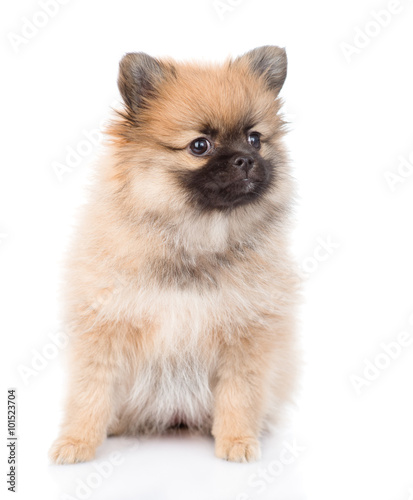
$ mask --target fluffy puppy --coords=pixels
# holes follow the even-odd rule
[[[287,61],[284,49],[266,45],[220,65],[183,63],[153,58],[143,53],[129,53],[121,60],[118,84],[125,105],[107,129],[109,140],[106,156],[99,162],[94,185],[69,253],[64,291],[65,325],[70,334],[69,390],[61,433],[49,452],[54,463],[71,463],[90,460],[107,435],[158,433],[180,425],[214,435],[216,456],[233,461],[251,461],[260,458],[259,432],[276,421],[294,386],[297,363],[294,324],[297,279],[290,259],[288,239],[292,187],[283,139],[284,134],[278,95],[286,77]]]

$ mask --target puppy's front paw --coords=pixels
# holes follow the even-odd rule
[[[257,439],[250,437],[236,437],[234,438],[228,438],[216,439],[215,449],[215,453],[218,458],[222,458],[226,460],[237,462],[252,462],[258,460],[261,455],[259,443]]]
[[[52,461],[57,464],[71,464],[88,461],[94,458],[96,447],[84,441],[70,437],[59,437],[53,444],[48,455]]]

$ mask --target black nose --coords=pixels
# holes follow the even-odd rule
[[[243,156],[238,156],[233,159],[232,164],[236,167],[243,170],[247,173],[254,165],[254,159],[250,156],[247,155]]]

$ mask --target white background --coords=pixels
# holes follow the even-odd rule
[[[0,484],[1,498],[42,499],[84,498],[125,500],[174,499],[230,500],[375,499],[409,500],[413,498],[413,344],[399,348],[391,361],[381,344],[389,344],[403,331],[413,336],[413,137],[412,4],[402,0],[394,15],[380,14],[385,27],[378,26],[374,13],[390,7],[385,0],[306,1],[222,0],[220,13],[216,1],[69,1],[46,19],[38,0],[1,3],[1,171],[0,194],[1,321],[2,413],[2,471],[6,460],[6,388],[18,389],[18,494],[7,493],[5,471]],[[306,274],[300,329],[306,361],[301,391],[290,427],[263,441],[263,460],[256,464],[231,464],[214,458],[212,439],[182,436],[146,440],[108,440],[98,451],[96,463],[109,462],[112,452],[119,452],[118,463],[106,477],[96,475],[94,465],[49,466],[46,451],[57,434],[64,383],[62,364],[64,349],[53,348],[50,335],[60,331],[57,294],[61,259],[75,220],[76,207],[82,202],[89,169],[100,148],[85,144],[85,134],[98,128],[118,94],[116,85],[118,60],[128,51],[146,51],[152,55],[220,61],[266,43],[286,46],[289,59],[288,79],[282,91],[290,132],[287,140],[299,189],[293,249]],[[59,180],[53,166],[65,163],[70,148],[83,152],[76,165]],[[370,379],[357,392],[353,376],[363,377],[368,361],[388,366],[366,372]],[[292,464],[282,465],[283,449],[294,441],[300,450]],[[27,23],[24,18],[44,25],[23,41],[15,42]],[[260,471],[266,474],[263,487],[257,486],[254,477]],[[355,46],[354,53],[346,58],[342,43]],[[319,250],[320,242],[330,242],[330,254]],[[89,492],[78,488],[81,480],[94,486]],[[364,39],[359,30],[375,34]],[[43,352],[54,359],[40,358]]]

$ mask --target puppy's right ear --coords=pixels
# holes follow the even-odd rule
[[[158,60],[144,53],[127,53],[122,59],[119,66],[118,87],[126,105],[131,112],[137,112],[144,104],[147,99],[154,95],[157,85],[164,78],[166,69]]]

